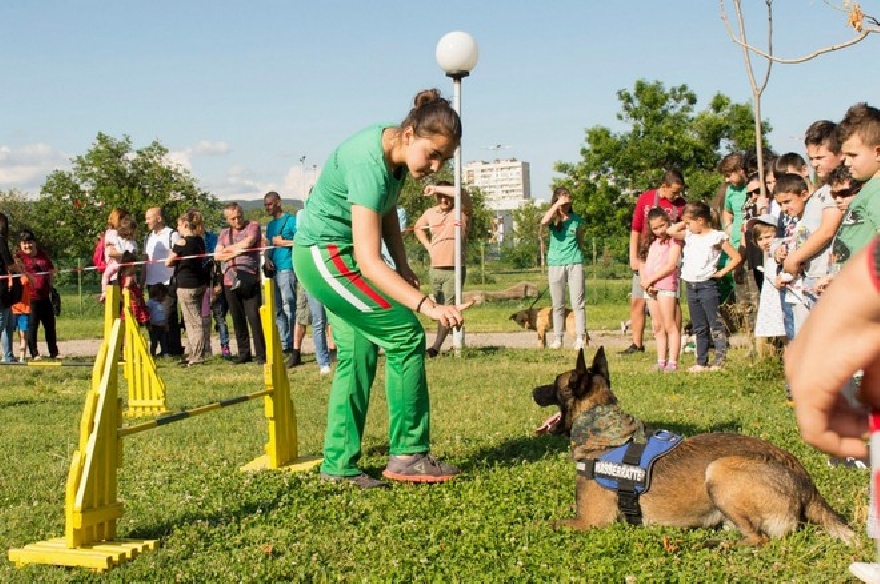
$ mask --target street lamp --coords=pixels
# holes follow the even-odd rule
[[[478,50],[476,42],[469,34],[461,31],[454,31],[443,36],[437,44],[436,59],[438,64],[453,81],[453,107],[461,117],[461,82],[476,65],[478,58]],[[454,250],[455,304],[462,305],[462,266],[461,199],[461,144],[455,150],[453,161],[454,189],[454,216],[455,220],[454,239]],[[458,355],[464,345],[464,330],[460,328],[453,330],[453,348]]]
[[[301,168],[301,175],[303,187],[301,194],[301,198],[304,202],[306,198],[305,188],[306,182],[304,172],[306,156],[301,156],[299,160]]]

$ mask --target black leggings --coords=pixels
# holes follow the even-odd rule
[[[49,355],[52,359],[58,356],[58,352],[55,315],[51,302],[48,298],[44,299],[31,300],[27,336],[28,349],[32,358],[38,356],[37,341],[37,331],[39,323],[43,325],[45,332],[45,339],[48,346]]]

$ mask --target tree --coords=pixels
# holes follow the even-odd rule
[[[163,207],[166,220],[173,225],[176,217],[189,208],[199,208],[209,222],[219,219],[219,205],[214,196],[200,189],[188,171],[167,162],[168,149],[156,141],[134,152],[128,135],[119,140],[99,132],[91,148],[85,154],[72,159],[72,171],[57,170],[50,173],[41,189],[41,197],[34,203],[29,220],[42,243],[56,257],[91,257],[98,234],[103,231],[110,210],[115,207],[124,208],[141,222],[145,211],[152,206]]]
[[[6,214],[9,222],[9,232],[11,240],[17,241],[16,236],[23,228],[34,229],[34,226],[29,223],[32,214],[31,209],[32,204],[27,198],[25,194],[17,189],[11,189],[7,191],[0,190],[0,211]]]
[[[615,134],[607,127],[595,126],[586,130],[586,143],[581,150],[582,161],[576,162],[557,162],[554,169],[565,176],[555,182],[554,186],[566,186],[572,194],[574,210],[586,219],[586,235],[595,237],[626,236],[635,198],[641,191],[656,187],[665,169],[676,168],[683,172],[692,199],[710,198],[723,179],[715,170],[718,161],[725,151],[744,148],[755,141],[752,108],[747,104],[736,104],[720,93],[713,96],[704,110],[696,112],[697,96],[684,84],[667,89],[661,81],[637,80],[632,91],[623,89],[616,92],[622,108],[617,118],[629,126],[627,131]],[[765,122],[761,131],[770,132],[769,124]]]
[[[522,269],[527,268],[533,268],[539,265],[541,258],[541,239],[543,235],[540,219],[550,206],[546,202],[539,205],[524,205],[513,211],[513,225],[511,233],[505,235],[505,244],[502,248],[502,260],[513,267]]]
[[[822,54],[846,48],[862,41],[870,34],[880,32],[880,22],[877,18],[865,15],[862,11],[860,4],[847,0],[840,6],[833,6],[826,0],[826,4],[845,13],[847,17],[846,25],[853,29],[855,36],[850,40],[821,48],[800,57],[782,58],[774,55],[773,44],[773,0],[764,0],[767,16],[767,50],[760,50],[747,40],[746,29],[740,0],[732,0],[736,17],[738,31],[735,32],[728,19],[725,7],[725,0],[719,0],[721,17],[732,40],[741,47],[753,97],[755,132],[755,150],[757,157],[759,175],[764,176],[763,141],[763,132],[761,128],[761,97],[768,84],[773,63],[788,64],[802,63],[813,59]],[[753,53],[767,60],[767,67],[760,83],[756,80],[751,57]],[[765,184],[761,181],[762,194],[765,190]]]

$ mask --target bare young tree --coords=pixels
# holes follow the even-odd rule
[[[843,49],[861,42],[871,34],[880,32],[880,22],[877,18],[864,14],[860,4],[847,0],[838,5],[825,0],[825,4],[834,10],[844,13],[847,17],[846,26],[852,29],[856,36],[844,42],[823,47],[805,55],[796,57],[779,57],[773,53],[773,0],[764,0],[767,16],[767,49],[761,49],[748,42],[742,9],[742,0],[731,0],[736,17],[736,31],[728,18],[726,8],[726,0],[719,0],[721,17],[732,40],[741,47],[753,95],[756,131],[756,150],[759,173],[764,177],[763,156],[763,144],[761,128],[761,97],[768,83],[773,63],[786,64],[796,64],[806,62],[826,53]],[[767,68],[760,84],[756,80],[751,59],[752,53],[767,60]],[[766,196],[765,188],[762,180],[762,196]]]

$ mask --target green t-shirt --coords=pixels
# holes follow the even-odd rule
[[[584,219],[575,213],[570,211],[568,219],[555,228],[551,223],[548,227],[549,231],[549,246],[547,260],[548,266],[557,266],[583,263],[583,257],[582,250],[578,247],[577,232],[578,228],[584,224]]]
[[[743,221],[743,207],[747,198],[746,185],[740,187],[736,187],[729,185],[726,190],[725,197],[724,209],[733,214],[733,220],[731,224],[730,237],[732,247],[738,250],[742,238],[742,234],[741,230]]]
[[[875,177],[866,182],[861,190],[851,202],[836,235],[832,248],[832,252],[836,264],[841,265],[845,263],[855,254],[870,243],[873,238],[880,230],[880,178]]]
[[[304,206],[306,212],[297,226],[296,241],[298,245],[308,245],[335,243],[340,245],[352,244],[352,222],[351,205],[355,204],[371,209],[383,216],[395,207],[406,176],[405,170],[395,177],[386,163],[382,143],[382,131],[397,124],[386,123],[373,125],[348,138],[330,156],[322,169],[320,176]]]

